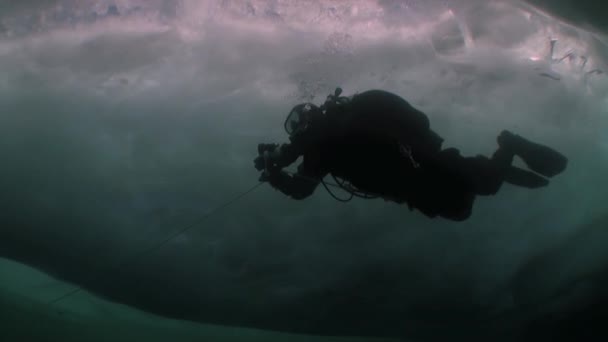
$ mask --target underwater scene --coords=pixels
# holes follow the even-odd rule
[[[338,342],[608,341],[608,107],[608,3],[583,0],[1,0],[0,11],[0,342],[59,341],[198,341],[221,342],[282,341]]]

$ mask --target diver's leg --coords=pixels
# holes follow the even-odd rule
[[[531,189],[543,187],[548,185],[549,181],[543,177],[529,171],[521,169],[512,165],[514,154],[512,150],[500,146],[490,159],[480,156],[473,158],[472,165],[474,165],[471,174],[473,178],[477,193],[481,195],[493,195],[497,193],[504,182],[514,185]]]
[[[476,187],[471,180],[471,174],[470,169],[474,168],[473,158],[464,158],[456,148],[449,148],[441,151],[434,158],[421,162],[423,172],[420,176],[419,182],[419,186],[416,197],[418,201],[413,205],[429,216],[428,212],[455,221],[463,221],[470,217],[476,195]]]
[[[513,160],[513,154],[506,150],[499,148],[493,155],[491,159],[484,156],[469,157],[465,159],[467,175],[474,187],[476,195],[493,195],[497,193],[505,180],[507,174]]]
[[[514,185],[522,187],[530,188],[530,189],[543,187],[548,185],[549,181],[545,178],[533,172],[516,167],[512,165],[505,176],[505,182]]]
[[[498,136],[497,140],[500,147],[510,151],[522,159],[531,170],[546,177],[552,177],[564,171],[567,165],[568,160],[565,156],[549,147],[536,143],[530,141],[520,136],[505,130]]]

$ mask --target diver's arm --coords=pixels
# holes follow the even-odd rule
[[[299,200],[310,197],[325,175],[320,169],[308,167],[305,160],[298,168],[298,173],[291,175],[284,171],[278,170],[271,172],[270,176],[268,180],[271,186],[294,199]]]
[[[288,166],[297,160],[299,156],[303,154],[302,150],[297,144],[289,143],[284,143],[279,147],[272,151],[269,156],[272,163],[274,167],[281,169]]]
[[[285,143],[279,146],[278,144],[265,144],[263,143],[258,145],[258,157],[253,161],[257,170],[262,171],[263,169],[270,170],[280,170],[288,166],[297,160],[299,156],[303,154],[302,149],[293,144]]]

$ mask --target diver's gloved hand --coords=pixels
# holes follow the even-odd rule
[[[259,144],[258,145],[258,153],[259,155],[263,155],[265,151],[272,152],[280,145],[276,144],[267,144],[261,143]]]
[[[280,145],[276,144],[259,144],[257,149],[259,154],[254,160],[254,165],[257,170],[261,171],[268,167],[269,162],[268,158],[270,157],[270,152],[276,151],[276,148]]]
[[[254,159],[254,165],[256,169],[256,170],[261,171],[265,169],[265,163],[266,165],[265,159],[263,155],[260,155]]]
[[[279,168],[268,168],[262,172],[258,180],[261,182],[267,182],[274,178],[276,178],[280,173],[281,172]]]
[[[270,173],[266,171],[263,171],[258,179],[259,182],[268,182],[270,179]]]

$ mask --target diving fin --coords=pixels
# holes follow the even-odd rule
[[[564,171],[568,163],[568,159],[560,153],[547,146],[532,142],[520,136],[505,130],[499,136],[497,140],[500,147],[511,151],[522,159],[527,166],[533,171],[547,177],[552,177]]]
[[[533,172],[526,170],[513,166],[511,166],[505,175],[505,182],[514,185],[527,188],[533,189],[547,186],[549,184],[549,180]]]

